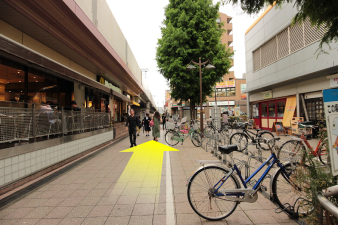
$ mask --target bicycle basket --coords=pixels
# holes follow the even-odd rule
[[[175,123],[167,122],[166,124],[166,128],[170,130],[174,130],[175,128]]]
[[[193,126],[193,130],[196,131],[198,130],[198,124],[196,122]]]
[[[183,123],[187,121],[187,117],[185,117],[181,119],[181,123]]]

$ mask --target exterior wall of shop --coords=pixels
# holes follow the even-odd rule
[[[12,26],[2,20],[0,20],[0,34],[1,34],[27,47],[53,60],[81,74],[94,80],[96,79],[96,75],[74,62],[70,60],[64,56],[60,54],[38,41],[28,35],[24,33]]]
[[[254,51],[291,24],[291,20],[297,12],[292,3],[286,3],[281,6],[281,10],[274,7],[248,31],[245,37],[246,53],[247,89],[249,92],[266,87],[290,80],[294,80],[298,78],[297,82],[307,79],[306,76],[319,71],[326,70],[321,76],[329,75],[334,71],[328,71],[328,70],[338,66],[338,43],[331,43],[330,47],[324,44],[322,48],[330,54],[322,54],[317,57],[319,44],[319,41],[313,43],[292,53],[269,65],[257,71],[253,72],[253,51]]]
[[[76,101],[78,107],[83,108],[84,108],[85,104],[85,89],[83,85],[81,86],[80,87],[80,83],[76,82],[74,82],[74,101]]]
[[[81,0],[74,0],[80,7],[87,16],[90,19],[107,41],[114,49],[132,72],[138,81],[141,82],[142,78],[141,70],[131,49],[121,30],[108,5],[105,0],[89,0],[85,1]]]

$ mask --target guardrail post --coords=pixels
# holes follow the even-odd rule
[[[95,130],[95,109],[94,107],[93,114],[93,130]]]
[[[73,109],[71,109],[71,119],[72,127],[71,125],[72,133],[73,135],[74,129],[74,124],[75,126],[74,122],[74,118]]]
[[[61,110],[61,134],[62,132],[61,136],[64,137],[64,131],[65,125],[64,127],[65,119],[64,112],[64,108],[62,105]]]
[[[36,142],[36,127],[37,129],[36,122],[37,122],[36,119],[35,104],[33,104],[32,107],[32,120],[33,128],[32,126],[33,130],[32,128],[33,138],[33,142]]]

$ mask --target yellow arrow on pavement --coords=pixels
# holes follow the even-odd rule
[[[122,188],[126,187],[127,183],[132,182],[142,182],[142,184],[138,187],[143,188],[159,188],[161,183],[161,179],[163,159],[163,155],[165,151],[180,151],[173,148],[155,141],[150,141],[128,149],[120,152],[133,152],[133,154],[114,188]],[[159,194],[159,191],[156,192]]]

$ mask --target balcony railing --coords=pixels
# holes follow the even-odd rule
[[[35,142],[37,138],[44,140],[48,139],[52,136],[62,137],[62,136],[76,133],[80,133],[97,129],[105,128],[111,126],[111,114],[104,112],[85,112],[87,111],[59,110],[37,109],[36,110],[34,104],[32,108],[24,108],[0,107],[0,148],[9,147],[3,143],[20,143],[23,141]]]

